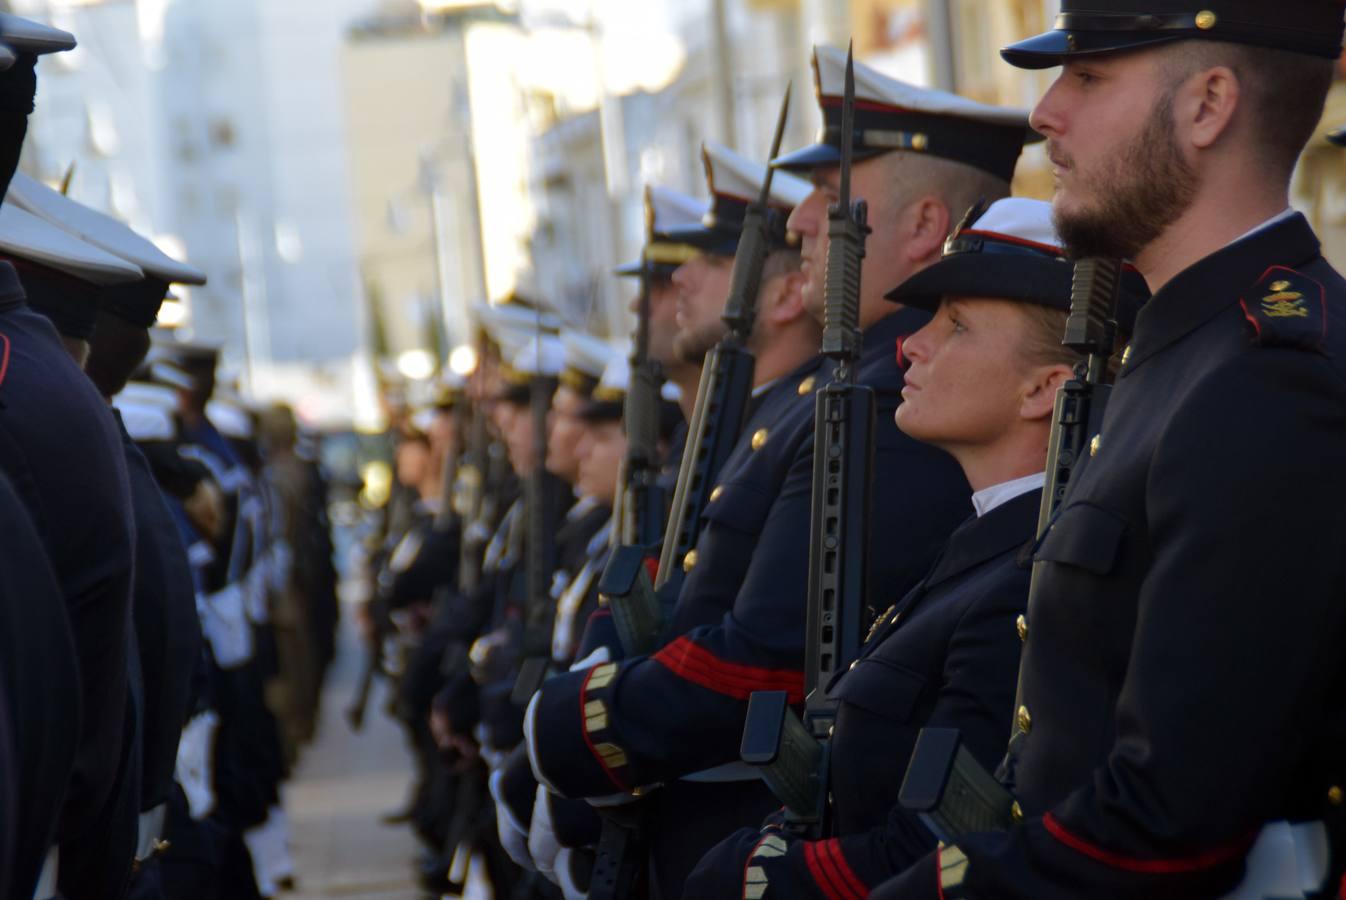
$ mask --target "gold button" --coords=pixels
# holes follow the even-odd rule
[[[814,390],[816,380],[814,376],[807,376],[799,385],[797,391],[800,396],[806,396]]]
[[[1030,713],[1026,706],[1021,706],[1018,711],[1016,719],[1019,730],[1026,734],[1030,732],[1032,721]]]
[[[1090,456],[1092,457],[1097,456],[1101,448],[1101,434],[1095,436],[1090,443]]]
[[[1124,349],[1121,361],[1122,367],[1128,365],[1132,355],[1132,347],[1129,345]]]
[[[1010,811],[1010,816],[1012,821],[1015,825],[1022,823],[1024,817],[1022,809],[1018,801],[1014,801],[1011,806]]]
[[[1333,806],[1340,806],[1346,798],[1341,787],[1333,785],[1327,792],[1327,796],[1329,803]]]
[[[697,563],[698,559],[697,551],[693,549],[684,556],[682,566],[685,573],[689,573],[693,570]]]
[[[766,428],[762,428],[755,432],[752,437],[751,444],[753,450],[758,451],[765,445],[770,434]]]
[[[1028,627],[1026,617],[1022,614],[1017,617],[1016,624],[1017,632],[1021,642],[1025,642],[1028,634]]]
[[[928,147],[928,136],[924,133],[917,133],[912,136],[911,145],[912,149],[918,151],[925,151]]]
[[[717,486],[712,491],[709,497],[710,502],[715,502],[723,495],[724,489],[722,486]]]
[[[1195,24],[1198,29],[1203,30],[1208,30],[1214,27],[1217,22],[1217,15],[1213,12],[1209,10],[1203,10],[1198,13],[1195,18]]]

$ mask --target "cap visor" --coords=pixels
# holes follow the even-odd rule
[[[698,226],[688,226],[690,227],[670,229],[667,234],[670,241],[689,245],[705,252],[721,255],[733,255],[737,249],[740,233]]]
[[[885,296],[889,300],[929,311],[937,309],[943,297],[950,296],[1005,299],[1069,310],[1073,266],[1064,261],[1018,256],[979,254],[961,254],[946,258],[920,271]]]
[[[1142,36],[1126,31],[1112,32],[1052,30],[1008,46],[1001,50],[1001,57],[1011,65],[1024,69],[1043,69],[1061,65],[1068,59],[1092,56],[1139,48],[1155,44],[1170,42],[1187,38],[1185,33]]]
[[[1327,136],[1327,140],[1334,145],[1339,146],[1346,147],[1346,126],[1334,131]]]
[[[639,276],[642,272],[642,265],[640,261],[634,261],[617,266],[612,270],[614,275],[625,277],[632,277]]]
[[[841,156],[839,149],[824,143],[818,143],[792,152],[772,160],[770,163],[771,167],[788,171],[805,171],[824,166],[836,166],[840,164]]]

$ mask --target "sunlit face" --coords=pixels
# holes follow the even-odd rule
[[[613,504],[616,495],[618,473],[627,451],[627,440],[620,421],[592,422],[586,429],[576,449],[579,459],[579,487],[581,492],[609,506]]]
[[[447,459],[455,451],[457,443],[457,429],[456,420],[453,412],[449,410],[438,410],[431,422],[428,434],[434,454],[441,459]]]
[[[674,271],[673,284],[677,292],[676,319],[678,330],[673,346],[675,353],[685,361],[698,363],[726,332],[722,317],[729,291],[733,262],[732,258],[710,254],[699,254]]]
[[[678,332],[677,313],[679,291],[671,279],[655,278],[650,281],[649,308],[650,312],[649,333],[649,355],[652,360],[666,367],[681,361],[675,354],[674,343]],[[640,299],[638,295],[633,297],[629,305],[630,313],[638,316]]]
[[[582,397],[572,389],[563,385],[556,390],[548,416],[548,430],[546,467],[548,471],[569,483],[574,484],[578,476],[579,459],[577,455],[577,446],[586,426],[577,416],[584,402]]]
[[[854,163],[852,171],[851,200],[864,199],[868,205],[868,224],[872,230],[865,243],[866,251],[861,282],[861,306],[872,308],[884,301],[882,295],[904,281],[911,272],[899,254],[890,251],[898,245],[899,214],[905,198],[898,197],[888,180],[887,161],[881,156]],[[816,321],[822,322],[828,245],[828,210],[839,197],[839,168],[817,168],[813,174],[815,188],[792,213],[787,227],[800,235],[804,304]]]
[[[902,393],[903,401],[894,416],[900,429],[912,437],[956,453],[959,448],[988,446],[1007,432],[1018,420],[1023,398],[1032,388],[1032,378],[1036,373],[1023,352],[1029,335],[1030,321],[1017,303],[995,299],[946,298],[929,324],[905,340],[902,351],[910,363]]]
[[[1159,235],[1189,207],[1197,187],[1197,175],[1176,141],[1172,86],[1165,83],[1158,53],[1142,51],[1069,61],[1030,117],[1034,127],[1048,137],[1047,150],[1056,183],[1052,212],[1063,241],[1075,257],[1102,256],[1132,258]]]

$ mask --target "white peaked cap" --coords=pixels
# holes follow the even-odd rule
[[[86,242],[138,265],[147,275],[172,283],[198,285],[206,283],[206,275],[196,268],[173,259],[148,240],[120,221],[74,200],[20,172],[15,175],[5,199],[6,204],[11,203],[77,236]]]
[[[13,257],[39,264],[100,286],[138,281],[144,277],[140,267],[118,256],[108,253],[49,223],[8,203],[0,206],[0,252]]]
[[[676,384],[670,381],[666,381],[661,387],[660,392],[661,398],[670,403],[677,403],[681,401],[682,397],[682,392],[680,387]]]
[[[428,433],[433,426],[436,415],[436,411],[432,408],[423,408],[417,410],[411,415],[410,420],[411,425],[418,431],[422,433]]]
[[[478,316],[481,324],[492,336],[499,340],[497,332],[511,329],[534,332],[540,328],[544,331],[556,332],[562,324],[554,314],[544,311],[540,311],[515,303],[505,304],[486,304],[478,306]]]
[[[133,440],[142,442],[151,441],[171,441],[177,438],[177,425],[172,410],[157,404],[126,399],[119,395],[112,403],[120,415],[127,432]]]
[[[1013,197],[996,201],[973,223],[962,233],[987,234],[1010,238],[1015,241],[1062,254],[1066,252],[1053,224],[1051,203],[1039,200]]]
[[[611,359],[606,367],[595,391],[595,398],[599,400],[603,395],[612,396],[626,393],[630,383],[630,366],[629,361],[625,354],[619,352]]]
[[[854,65],[855,81],[855,96],[857,101],[870,101],[904,109],[912,112],[954,116],[996,124],[1029,127],[1027,110],[989,105],[968,99],[956,94],[932,88],[921,87],[886,76],[869,66],[857,61]],[[844,93],[847,51],[827,45],[816,45],[814,49],[818,94],[822,96],[841,97]]]
[[[547,334],[534,334],[529,336],[523,345],[510,361],[511,368],[520,373],[529,375],[554,376],[561,372],[565,364],[565,349],[559,337]]]
[[[206,416],[225,438],[240,440],[251,440],[254,432],[252,419],[246,411],[234,405],[217,400],[212,400],[206,406]]]
[[[565,366],[599,379],[613,357],[622,353],[620,348],[605,340],[589,334],[569,329],[563,329],[560,336],[564,349]]]
[[[713,194],[729,196],[751,202],[757,200],[766,177],[767,165],[763,162],[757,162],[713,141],[705,141],[702,147],[708,185]],[[770,205],[793,210],[814,190],[812,184],[787,172],[776,171],[773,177],[770,195]]]
[[[698,225],[709,209],[708,201],[701,200],[664,186],[650,185],[647,189],[647,215],[652,217],[651,229],[656,235],[668,232],[672,229]]]

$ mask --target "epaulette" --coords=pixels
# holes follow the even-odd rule
[[[1325,343],[1327,326],[1325,290],[1322,284],[1293,269],[1276,266],[1269,269],[1240,300],[1244,316],[1252,327],[1257,343],[1261,346],[1296,347],[1322,353]]]

